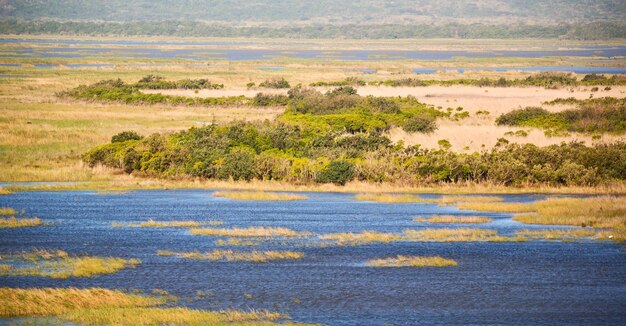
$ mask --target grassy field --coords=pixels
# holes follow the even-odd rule
[[[75,101],[57,97],[57,93],[84,84],[89,84],[105,79],[120,78],[128,82],[135,82],[147,74],[156,73],[169,80],[203,78],[225,85],[225,89],[217,91],[232,94],[248,92],[245,84],[283,77],[293,85],[357,77],[366,81],[406,78],[423,78],[445,80],[461,78],[476,79],[486,77],[524,78],[531,73],[511,72],[466,71],[462,76],[454,71],[424,76],[414,75],[412,68],[443,66],[483,67],[488,66],[599,65],[606,64],[599,58],[552,57],[535,59],[501,58],[487,60],[478,58],[456,58],[450,61],[386,60],[351,61],[277,58],[267,61],[197,61],[182,59],[119,58],[107,56],[93,56],[74,59],[22,57],[16,53],[23,44],[8,44],[1,49],[4,56],[2,63],[23,65],[19,67],[0,67],[0,74],[6,75],[0,82],[0,181],[77,181],[85,183],[57,187],[77,189],[198,188],[248,189],[253,190],[391,192],[395,191],[424,192],[455,192],[468,193],[479,191],[475,185],[437,186],[418,189],[401,185],[370,185],[356,182],[345,187],[329,185],[297,185],[267,182],[249,183],[234,183],[229,181],[155,180],[147,176],[127,176],[117,171],[99,167],[87,168],[81,161],[81,156],[92,147],[109,141],[114,134],[127,130],[134,130],[144,135],[155,133],[171,133],[192,127],[237,120],[271,120],[284,110],[280,107],[196,107],[107,104]],[[406,134],[398,128],[390,130],[389,135],[393,141],[401,141],[408,145],[418,143],[427,148],[439,148],[439,140],[447,139],[454,150],[481,150],[483,144],[488,148],[507,132],[520,129],[496,126],[492,123],[497,114],[522,106],[566,96],[587,97],[591,94],[588,88],[549,90],[536,88],[508,89],[465,87],[440,87],[398,88],[369,86],[358,90],[363,95],[416,96],[420,101],[445,108],[463,106],[470,114],[470,118],[457,121],[441,121],[439,131],[425,135]],[[543,40],[530,42],[525,40],[430,40],[423,44],[405,40],[358,40],[307,40],[307,48],[317,49],[430,50],[488,50],[525,49],[531,44],[537,49],[598,44],[593,42]],[[482,185],[482,192],[624,192],[623,185],[599,188],[559,189],[547,188],[521,190]],[[578,139],[590,142],[590,135],[572,135],[568,137],[547,137],[539,130],[528,130],[530,136],[518,139],[509,137],[510,141],[530,142],[542,145]],[[271,49],[302,49],[302,40],[286,40],[274,39],[264,46]],[[609,91],[603,91],[597,96],[623,96],[626,87],[614,87]],[[114,64],[111,68],[70,68],[68,64]],[[162,49],[188,49],[194,46],[158,45]],[[601,141],[622,140],[623,136],[604,135]],[[173,38],[140,38],[149,41],[181,41]],[[30,43],[35,52],[52,45]],[[474,114],[481,110],[491,111],[488,117],[479,117]],[[35,64],[59,65],[52,68],[35,68]],[[224,41],[224,39],[188,39],[192,41]],[[358,69],[372,69],[375,73],[363,73]],[[278,70],[262,69],[268,66],[278,66]],[[624,59],[616,59],[610,64],[619,64]],[[606,43],[620,45],[620,40]],[[26,35],[25,40],[39,37]],[[250,42],[266,42],[253,38]],[[9,190],[0,188],[0,194]]]

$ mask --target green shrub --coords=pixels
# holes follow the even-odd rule
[[[406,132],[410,132],[429,133],[433,132],[437,129],[437,125],[434,119],[430,117],[424,116],[415,116],[408,119],[402,127]]]
[[[287,81],[283,78],[279,79],[269,80],[259,83],[259,87],[266,88],[272,88],[277,89],[290,88],[290,85],[288,81]]]
[[[134,131],[124,131],[112,136],[111,143],[122,142],[124,142],[128,140],[140,140],[144,137]]]
[[[343,185],[354,178],[354,166],[352,163],[345,161],[332,161],[319,173],[316,179],[316,182],[321,183],[334,183],[339,185]]]

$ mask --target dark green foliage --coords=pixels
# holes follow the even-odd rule
[[[165,81],[162,77],[150,74],[144,77],[135,84],[134,86],[138,88],[145,89],[214,89],[220,89],[224,88],[224,84],[214,84],[206,79],[195,79],[197,80],[186,79],[175,81]]]
[[[278,94],[268,94],[258,93],[252,100],[251,104],[255,106],[283,106],[288,104],[289,99],[287,96]]]
[[[342,86],[331,90],[326,93],[326,95],[332,97],[342,95],[356,95],[357,93],[356,89],[355,89],[351,86]]]
[[[365,86],[366,82],[361,79],[357,77],[347,77],[347,78],[341,81],[337,81],[325,82],[323,81],[312,83],[308,86]]]
[[[345,183],[353,179],[354,175],[354,166],[349,161],[331,161],[320,173],[316,178],[316,182],[321,183],[332,183],[340,185],[345,185]]]
[[[218,167],[217,173],[217,177],[222,179],[231,178],[234,180],[250,180],[254,177],[255,165],[255,158],[256,154],[252,148],[242,146],[234,148],[227,154],[223,158]]]
[[[284,78],[272,80],[267,80],[261,83],[257,86],[264,88],[272,88],[277,89],[290,88],[290,85],[288,81],[287,81]]]
[[[124,142],[130,140],[140,140],[144,137],[134,131],[124,131],[112,136],[111,143],[120,142]]]
[[[497,118],[496,122],[500,125],[523,126],[527,126],[545,128],[552,128],[556,130],[564,130],[576,132],[584,132],[588,133],[601,132],[622,133],[626,132],[626,98],[614,98],[606,97],[596,99],[578,100],[574,98],[562,99],[558,99],[545,103],[549,105],[560,104],[578,105],[577,109],[569,109],[561,112],[551,113],[544,109],[531,107],[512,111]]]
[[[407,120],[402,127],[406,132],[430,133],[436,130],[437,126],[435,120],[431,117],[425,116],[421,116],[417,115]]]

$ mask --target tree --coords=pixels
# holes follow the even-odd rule
[[[353,179],[354,175],[354,166],[352,163],[345,161],[332,161],[324,168],[316,178],[316,182],[321,183],[334,183],[340,185],[345,185],[345,183]]]

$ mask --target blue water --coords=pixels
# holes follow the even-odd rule
[[[353,201],[351,194],[308,193],[309,200],[296,202],[246,202],[212,197],[209,190],[178,190],[174,191],[135,191],[124,194],[98,194],[94,192],[26,192],[0,196],[0,207],[12,207],[51,222],[52,226],[17,229],[0,229],[0,252],[28,250],[35,248],[61,249],[72,253],[140,259],[143,263],[136,268],[98,277],[60,280],[35,277],[0,277],[0,286],[19,287],[98,287],[145,290],[164,289],[181,298],[179,304],[202,309],[240,308],[267,309],[288,313],[295,321],[322,323],[330,325],[495,324],[540,324],[557,325],[624,324],[626,320],[626,252],[622,246],[606,242],[569,243],[536,241],[517,243],[395,243],[350,247],[319,247],[306,242],[269,243],[255,249],[299,250],[305,253],[305,259],[261,264],[248,263],[199,261],[157,256],[155,250],[190,251],[205,251],[217,248],[214,237],[194,236],[184,229],[112,228],[112,222],[139,222],[147,220],[223,220],[224,227],[271,226],[318,233],[375,231],[394,232],[434,226],[411,221],[414,216],[429,216],[433,214],[474,214],[432,204],[383,204]],[[439,255],[457,260],[459,265],[453,268],[389,269],[368,267],[363,264],[369,259],[400,255]],[[486,214],[494,218],[494,222],[479,226],[497,230],[506,236],[521,228],[535,228],[512,221],[509,214]],[[545,196],[514,195],[505,197],[507,201],[535,201]],[[197,291],[212,292],[211,296],[194,300]],[[234,250],[252,250],[247,247],[235,247]]]
[[[541,50],[522,51],[518,50],[504,51],[445,51],[441,50],[419,51],[375,50],[339,50],[335,51],[321,50],[304,50],[300,49],[286,50],[260,49],[236,49],[236,47],[253,45],[260,46],[267,46],[263,43],[238,41],[228,42],[168,42],[134,41],[86,40],[25,40],[2,38],[0,44],[7,43],[20,44],[16,49],[20,57],[60,58],[107,57],[130,58],[148,58],[206,60],[229,60],[234,61],[257,60],[273,60],[277,58],[317,59],[328,60],[452,60],[457,57],[482,58],[510,57],[533,58],[560,56],[575,57],[593,57],[610,58],[626,56],[626,46],[585,46],[567,49]],[[269,45],[311,47],[311,44],[304,43],[288,44],[277,42]],[[33,48],[27,45],[30,44],[53,44],[53,46]],[[195,46],[192,48],[181,48],[177,49],[160,48],[164,46],[170,47],[181,46]]]

